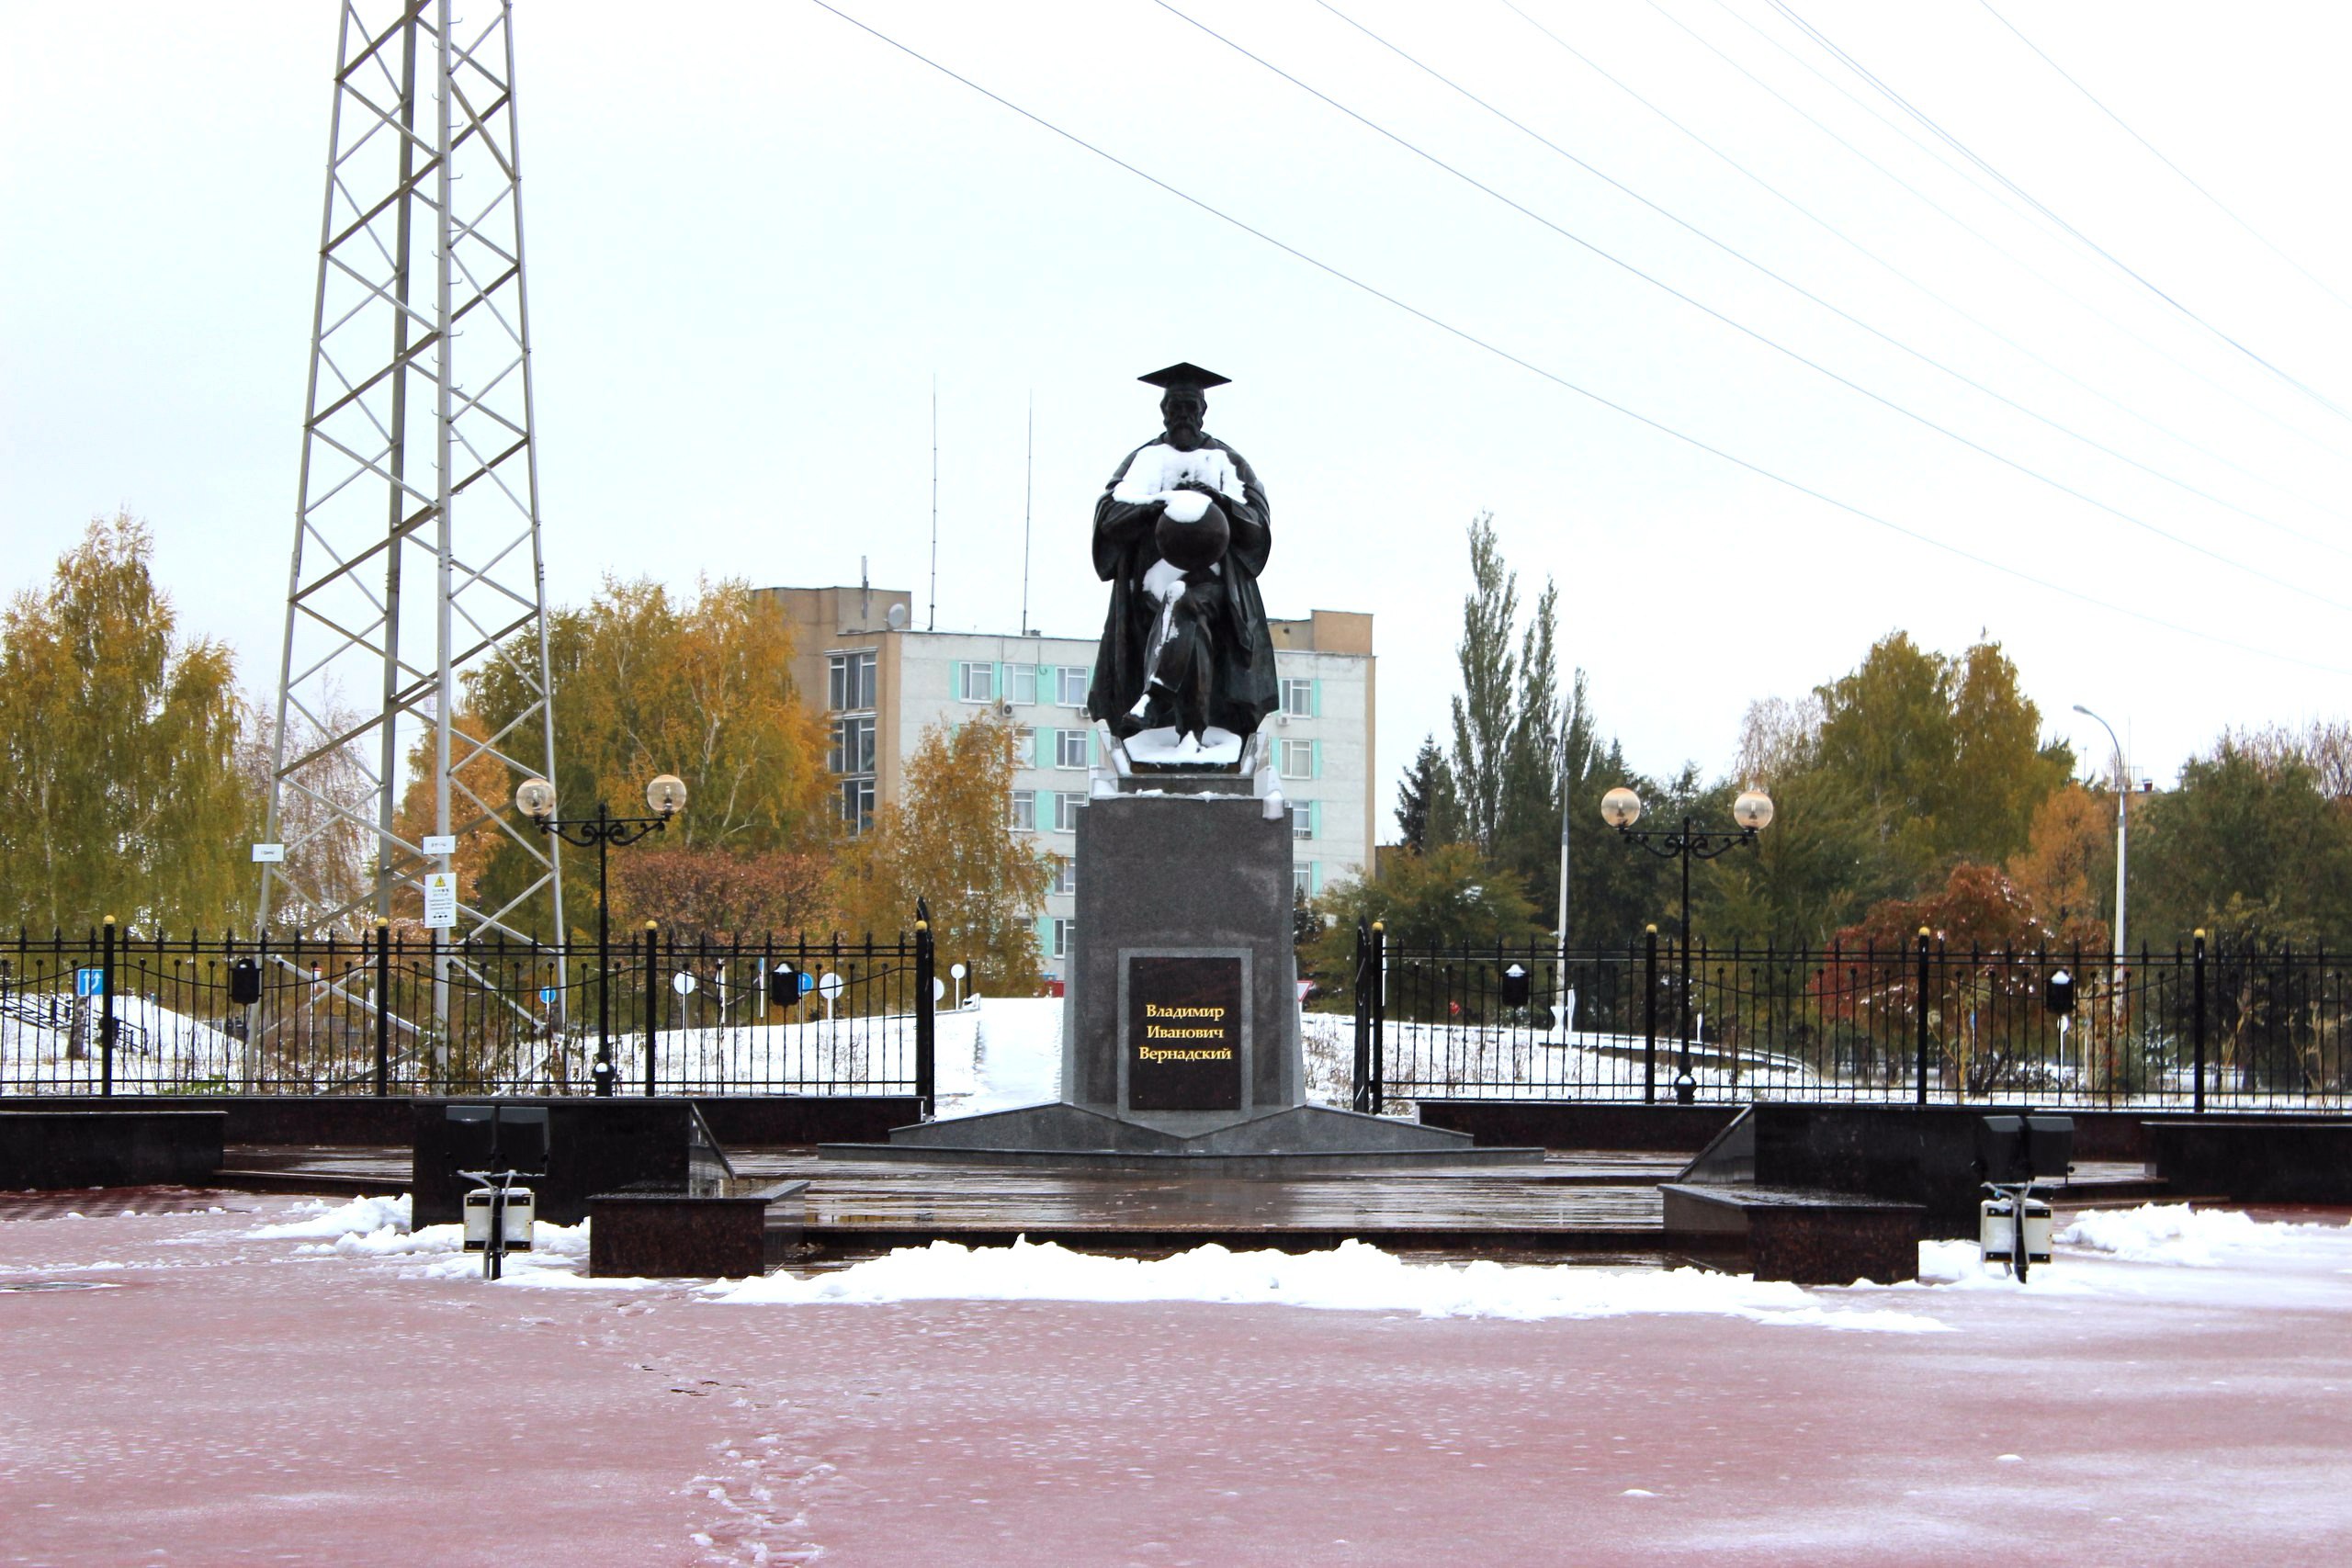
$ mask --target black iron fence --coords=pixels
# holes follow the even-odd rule
[[[545,943],[495,937],[454,945],[383,929],[362,940],[135,937],[108,925],[85,936],[0,941],[0,1094],[300,1094],[595,1093],[708,1093],[904,1094],[933,1099],[935,995],[931,932],[922,919],[911,935],[678,940],[650,928],[600,954],[594,942]]]
[[[1653,936],[1627,952],[1562,953],[1540,942],[1508,948],[1425,948],[1391,945],[1377,926],[1360,929],[1353,987],[1355,1105],[1375,1111],[1393,1100],[1453,1096],[1729,1102],[1768,1100],[1941,1103],[2030,1100],[2056,1107],[2307,1111],[2352,1109],[2352,965],[2322,951],[2209,949],[2203,939],[2171,953],[2018,952],[1954,947],[1930,938],[1889,949],[1866,945],[1821,951],[1693,947],[1687,954]]]

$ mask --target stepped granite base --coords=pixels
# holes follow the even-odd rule
[[[1248,1176],[1541,1161],[1541,1149],[1478,1148],[1469,1134],[1306,1103],[1294,948],[1293,823],[1262,734],[1250,737],[1238,768],[1184,773],[1140,771],[1105,733],[1110,768],[1098,773],[1077,827],[1078,888],[1074,942],[1068,966],[1059,1102],[896,1128],[888,1145],[824,1145],[822,1156],[1073,1169],[1194,1169],[1205,1174]]]

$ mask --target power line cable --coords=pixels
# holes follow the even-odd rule
[[[2351,413],[2211,321],[2090,237],[1991,164],[1862,64],[1781,0],[1765,2],[1881,94],[2063,231],[2175,310],[2327,412],[2352,423]]]
[[[1265,231],[1050,121],[824,0],[808,2],[1039,127],[1235,229],[1430,326],[1651,430],[1770,482],[1949,555],[2068,599],[2166,631],[2256,657],[2338,675],[2352,675],[2352,668],[2324,664],[2292,654],[2262,648],[2089,594],[1955,545],[1785,476],[1604,396],[1385,291]]]
[[[1817,307],[1949,378],[2067,437],[2208,502],[2296,537],[2297,532],[2260,513],[2224,499],[2129,455],[2043,413],[1899,339],[1797,283],[1690,221],[1559,144],[1339,8],[1329,0],[1314,0],[1318,6],[1483,110],[1657,214]]]
[[[2072,291],[1882,164],[1768,83],[1656,0],[1646,0],[1653,10],[1761,91],[1855,157],[1981,244],[2088,315],[2278,429],[2338,462],[2348,461],[2343,453],[2189,364]],[[1805,70],[1826,82],[1819,71],[1720,0],[1713,0],[1719,9]],[[1831,87],[1859,103],[1834,82]]]
[[[2072,87],[2171,172],[2257,242],[2337,303],[2352,309],[2351,302],[2260,231],[2172,160],[2094,94],[1986,0],[1979,0],[1984,9]]]
[[[1990,183],[1963,162],[1957,161],[1943,148],[1917,134],[1913,129],[1854,91],[1788,46],[1731,4],[1731,0],[1711,0],[1715,6],[1864,115],[1961,180],[1990,202],[2022,219],[2030,215],[2015,196]]]
[[[2352,604],[2198,543],[2030,467],[1866,386],[1708,305],[1481,181],[1182,11],[1169,0],[1150,2],[1313,97],[1536,223],[1748,338],[1909,420],[2017,472],[2166,541],[2264,581],[2336,610],[2352,613]]]
[[[2208,447],[2192,437],[2120,400],[1959,305],[1850,235],[1702,136],[1510,0],[1496,0],[1526,25],[1702,150],[1894,278],[1966,323],[2142,425],[2202,457],[2292,501],[2347,522],[2352,515],[2299,492]],[[2341,546],[2263,516],[2267,525],[2300,541],[2350,556]]]

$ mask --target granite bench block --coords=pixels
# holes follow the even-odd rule
[[[753,1277],[783,1262],[801,1242],[806,1222],[806,1181],[752,1184],[737,1179],[727,1182],[718,1193],[697,1193],[655,1185],[593,1195],[587,1201],[590,1233],[589,1274],[597,1277]]]
[[[227,1115],[219,1111],[76,1110],[0,1112],[0,1189],[203,1184],[222,1166]]]
[[[1886,1284],[1916,1279],[1926,1210],[1923,1205],[1824,1190],[1752,1186],[1668,1183],[1660,1186],[1665,1201],[1665,1228],[1668,1237],[1739,1249],[1755,1278],[1808,1284],[1844,1284],[1865,1279]]]

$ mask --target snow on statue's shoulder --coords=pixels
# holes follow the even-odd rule
[[[1188,735],[1180,739],[1172,728],[1144,729],[1124,742],[1130,761],[1146,765],[1182,764],[1213,766],[1238,764],[1242,748],[1242,739],[1225,729],[1212,726],[1197,739]]]

